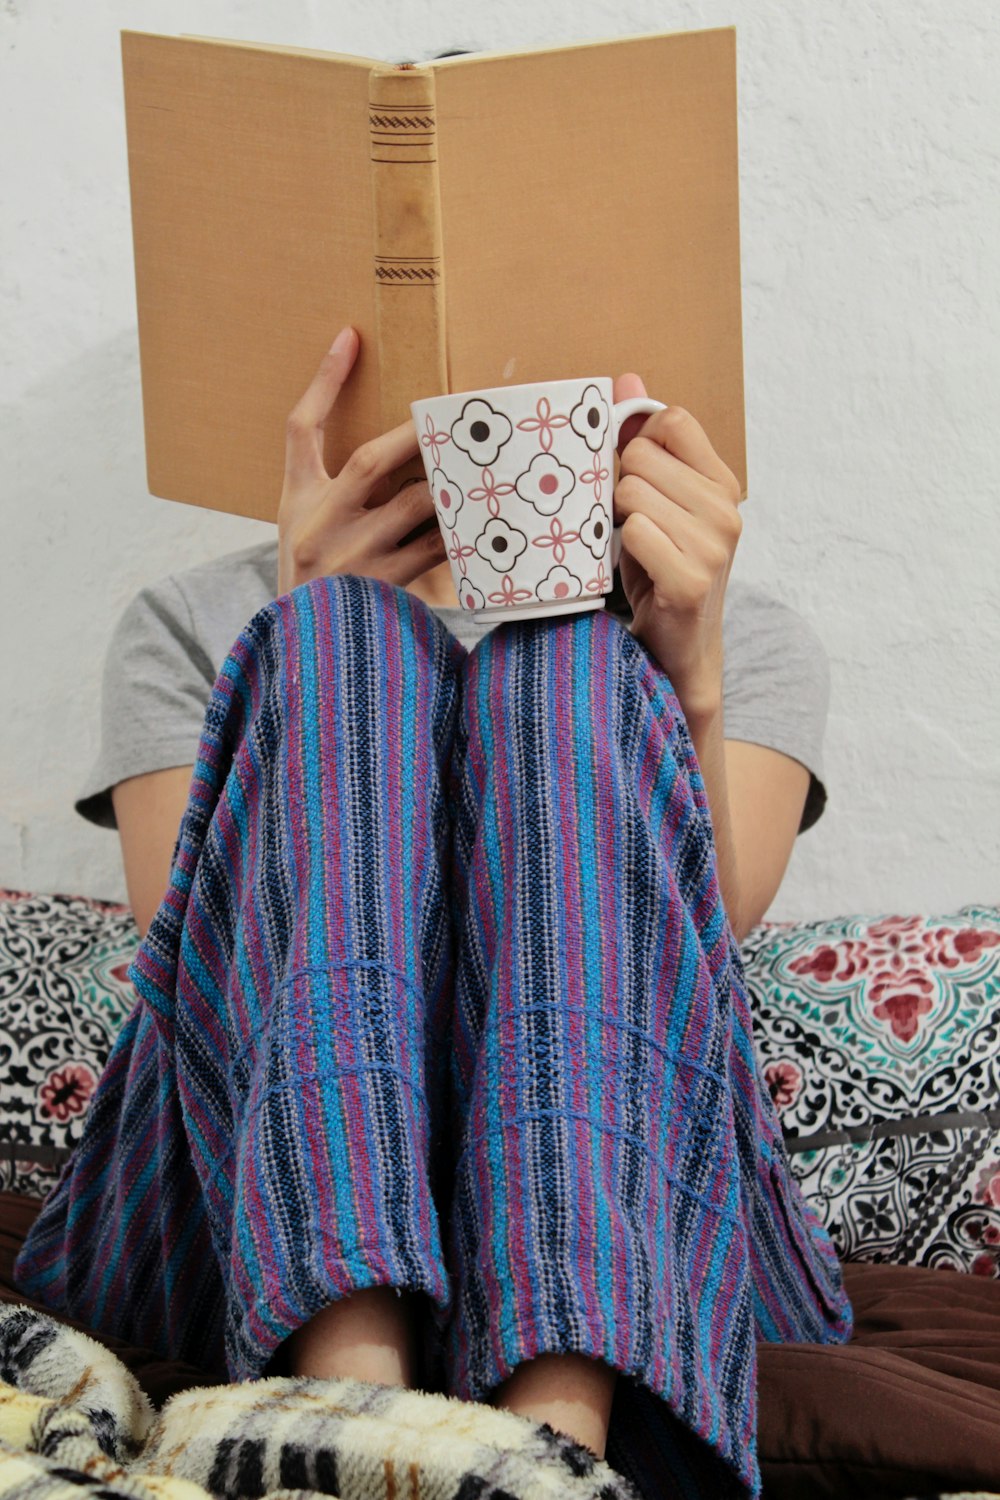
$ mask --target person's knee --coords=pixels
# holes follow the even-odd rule
[[[602,609],[533,619],[503,621],[476,643],[466,663],[467,669],[477,675],[484,672],[496,681],[497,689],[511,698],[511,707],[515,709],[523,702],[525,685],[540,672],[545,672],[554,683],[560,673],[573,675],[575,665],[582,659],[586,661],[590,672],[599,672],[603,661],[638,651],[638,644],[622,622]],[[510,670],[516,661],[518,670]]]
[[[383,603],[398,606],[399,596],[405,594],[401,588],[382,579],[350,573],[323,575],[298,585],[290,592],[289,597],[297,608],[308,605],[326,607],[331,603],[356,601],[367,602],[377,599]]]

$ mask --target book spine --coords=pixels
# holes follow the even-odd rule
[[[441,218],[438,171],[434,70],[386,66],[373,67],[369,76],[369,120],[371,175],[374,211],[374,291],[383,432],[410,418],[409,402],[447,391]]]

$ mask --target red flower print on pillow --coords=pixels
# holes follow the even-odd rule
[[[42,1111],[53,1117],[60,1123],[65,1123],[71,1116],[83,1114],[96,1085],[96,1078],[93,1072],[83,1064],[70,1063],[63,1068],[53,1072],[39,1090]]]
[[[902,975],[886,970],[878,972],[868,998],[873,1002],[873,1013],[882,1021],[888,1023],[898,1039],[907,1043],[913,1040],[920,1024],[920,1018],[931,1011],[934,985],[927,975],[914,968],[908,968]]]
[[[776,1108],[780,1111],[792,1106],[801,1090],[803,1079],[801,1071],[795,1063],[785,1058],[767,1065],[764,1069],[764,1077]]]
[[[974,1192],[975,1201],[1000,1209],[1000,1157],[990,1162],[981,1169]]]
[[[827,983],[834,980],[842,982],[852,979],[869,967],[870,960],[866,944],[850,941],[835,946],[822,944],[812,952],[790,962],[789,967],[792,973],[804,976],[812,975],[819,983]]]

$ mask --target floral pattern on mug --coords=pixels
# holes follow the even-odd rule
[[[580,527],[579,535],[594,557],[599,560],[606,554],[610,532],[606,509],[602,504],[595,503]]]
[[[585,484],[590,485],[593,489],[595,501],[599,501],[603,498],[604,482],[610,478],[610,471],[601,462],[599,455],[595,452],[591,468],[583,470],[580,475],[581,481]]]
[[[505,574],[502,578],[499,592],[489,593],[487,602],[493,607],[513,607],[532,601],[533,595],[531,588],[518,588],[514,583],[509,574]]]
[[[552,413],[549,399],[543,395],[537,402],[535,416],[525,418],[517,423],[518,431],[537,432],[542,449],[547,453],[551,450],[554,430],[568,425],[570,420],[568,416],[558,413]]]
[[[476,554],[476,548],[468,542],[463,542],[457,530],[453,530],[446,542],[447,555],[457,566],[463,578],[467,576],[467,568],[466,559]]]
[[[528,540],[523,532],[511,526],[501,518],[492,518],[476,540],[476,552],[499,573],[509,573],[528,546]]]
[[[582,580],[565,567],[558,565],[550,569],[548,573],[536,586],[536,594],[540,600],[557,602],[579,597],[583,591]]]
[[[431,486],[433,497],[441,520],[448,528],[453,528],[464,501],[464,496],[460,486],[456,483],[440,468],[434,468]]]
[[[592,452],[596,453],[600,451],[610,423],[610,410],[597,387],[589,384],[585,389],[580,401],[570,412],[570,422],[573,429],[585,441]]]
[[[425,433],[420,437],[421,446],[425,448],[430,447],[434,464],[439,466],[441,459],[440,448],[451,441],[450,435],[446,432],[437,430],[431,417],[428,413],[425,417]]]
[[[536,548],[551,549],[554,560],[559,563],[563,563],[569,545],[579,540],[580,532],[564,527],[560,517],[553,517],[547,531],[532,538],[532,543]]]
[[[459,602],[462,608],[469,610],[484,609],[486,601],[483,593],[473,585],[467,577],[463,577],[458,589]]]
[[[587,580],[585,587],[589,594],[603,595],[610,592],[613,587],[613,572],[609,574],[605,572],[604,559],[600,558],[598,562],[597,572],[592,578]]]
[[[482,469],[482,485],[468,490],[468,498],[478,503],[484,501],[491,516],[499,517],[502,497],[515,493],[515,484],[500,481],[495,475],[491,467],[487,466]]]
[[[480,398],[475,398],[465,404],[460,417],[451,426],[451,438],[459,449],[464,452],[479,466],[494,464],[500,451],[510,439],[513,429],[508,417],[492,407],[490,403]]]
[[[519,475],[515,483],[517,494],[542,514],[551,515],[561,508],[563,502],[575,487],[576,477],[572,469],[559,461],[557,457],[547,453],[539,453],[532,459],[526,471]]]

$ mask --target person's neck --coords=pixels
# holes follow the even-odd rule
[[[414,579],[407,587],[407,591],[431,606],[459,608],[460,602],[451,575],[450,564],[446,561]]]

